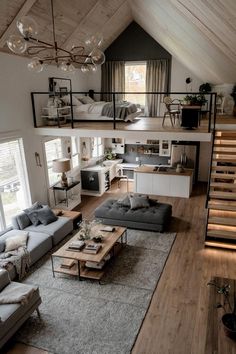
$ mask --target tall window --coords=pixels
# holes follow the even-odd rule
[[[125,92],[145,92],[146,90],[146,63],[144,62],[128,62],[126,63],[125,64]],[[133,93],[135,94],[126,94],[125,97],[126,100],[140,105],[145,106],[145,94],[137,94]]]
[[[72,136],[71,139],[71,160],[72,168],[75,168],[79,166],[79,149],[80,151],[79,144],[79,138],[77,137]]]
[[[104,151],[103,143],[103,139],[99,137],[94,137],[96,138],[91,138],[91,145],[92,153],[92,157],[99,157],[103,155]]]
[[[25,159],[24,159],[22,139],[12,139],[4,142],[0,142],[0,229],[2,230],[7,227],[11,225],[11,218],[17,213],[29,205],[29,193],[26,174]]]
[[[54,159],[58,159],[63,157],[62,154],[62,142],[61,138],[58,138],[45,142],[45,150],[47,166],[48,174],[49,186],[51,186],[57,182],[58,182],[59,178],[58,177],[58,173],[53,172],[52,168]]]

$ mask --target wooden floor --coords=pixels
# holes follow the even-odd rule
[[[167,117],[165,121],[164,126],[162,126],[162,122],[163,118],[159,117],[159,118],[142,117],[138,117],[132,122],[116,122],[116,130],[133,131],[147,131],[154,132],[152,131],[165,132],[187,132],[191,134],[198,132],[199,133],[207,133],[208,129],[208,119],[201,119],[200,126],[196,129],[191,130],[187,130],[180,126],[179,121],[176,121],[174,126],[172,126],[168,117]],[[113,121],[108,122],[102,121],[98,122],[94,121],[82,121],[80,122],[74,122],[74,128],[82,130],[113,130]],[[216,124],[235,124],[236,122],[235,117],[226,115],[222,115],[217,117]],[[71,129],[71,123],[61,125],[61,128]],[[45,125],[39,127],[50,128],[57,128],[57,126],[49,126]]]
[[[214,276],[236,279],[236,252],[208,249],[204,249],[204,238],[206,211],[204,206],[205,200],[206,185],[201,184],[195,189],[191,199],[179,198],[171,198],[159,197],[158,200],[172,204],[173,208],[173,220],[170,227],[170,231],[177,232],[177,236],[163,273],[155,291],[149,308],[132,352],[134,354],[214,354],[205,352],[205,346],[208,306],[209,289],[206,283]],[[117,183],[114,183],[111,190],[100,198],[94,197],[84,197],[79,209],[83,212],[83,218],[92,218],[95,208],[108,197],[118,196],[121,192],[125,192],[127,186],[123,185],[121,190],[117,189]],[[29,350],[18,352],[22,354],[35,354]],[[12,354],[17,352],[9,351],[8,354]]]

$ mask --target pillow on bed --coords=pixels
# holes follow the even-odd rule
[[[82,102],[74,96],[72,94],[72,105],[74,106],[78,106],[82,105]],[[70,105],[70,95],[65,95],[67,96],[63,96],[61,99],[66,105]]]
[[[84,96],[79,98],[78,97],[79,101],[80,101],[84,104],[88,104],[96,102],[90,97],[88,96]]]

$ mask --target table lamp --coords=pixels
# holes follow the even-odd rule
[[[71,159],[66,158],[63,158],[59,159],[53,160],[53,172],[62,173],[61,178],[61,185],[64,187],[68,187],[68,183],[66,173],[68,171],[71,169],[70,160]]]

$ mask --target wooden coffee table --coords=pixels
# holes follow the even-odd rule
[[[93,235],[103,235],[102,247],[97,254],[88,254],[82,251],[74,251],[68,250],[69,244],[73,241],[78,239],[80,232],[79,232],[74,236],[65,244],[54,253],[51,256],[53,277],[55,277],[55,273],[62,273],[76,276],[80,279],[83,278],[88,278],[98,280],[100,280],[104,274],[106,266],[106,263],[101,270],[97,269],[89,268],[85,266],[86,261],[89,261],[99,263],[110,253],[112,259],[127,242],[127,231],[126,227],[114,226],[115,230],[116,231],[110,232],[101,231],[106,225],[101,224],[97,224],[92,230]],[[63,264],[68,260],[74,260],[75,264],[69,269],[62,268],[61,265],[55,268],[54,265],[54,258],[59,258],[63,259]],[[90,239],[89,242],[93,242]]]

